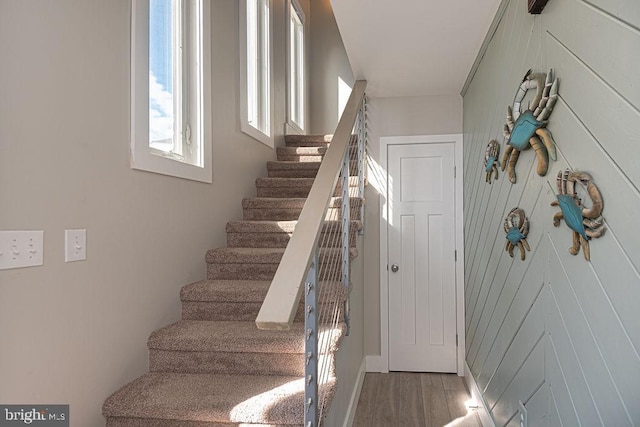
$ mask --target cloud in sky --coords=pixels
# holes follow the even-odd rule
[[[155,75],[150,70],[149,81],[149,123],[150,141],[161,141],[173,138],[174,110],[173,112],[173,95],[165,89],[163,85],[159,83]]]

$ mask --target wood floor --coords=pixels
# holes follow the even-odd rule
[[[449,426],[482,427],[477,413],[466,410],[465,403],[470,397],[462,378],[454,374],[420,373],[391,372],[387,374],[371,373],[366,374],[353,425],[359,427],[427,426],[432,427]]]

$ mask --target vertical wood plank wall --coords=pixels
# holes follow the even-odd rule
[[[497,426],[520,425],[516,416],[519,400],[526,404],[530,426],[608,425],[613,426],[640,425],[640,176],[640,0],[551,0],[541,15],[528,15],[525,0],[510,0],[496,31],[464,97],[465,308],[466,330],[466,360]],[[502,133],[507,105],[511,104],[523,76],[530,67],[539,72],[553,68],[560,80],[559,97],[548,126],[558,147],[558,160],[551,163],[546,178],[537,176],[534,150],[523,151],[517,164],[517,183],[512,185],[502,171],[498,180],[491,185],[485,184],[484,155],[486,144],[494,138],[501,142],[501,156],[506,145]],[[567,167],[591,173],[603,196],[607,231],[603,237],[591,241],[591,262],[586,262],[581,251],[576,257],[569,254],[573,236],[563,221],[558,229],[552,226],[552,215],[559,210],[549,205],[555,199],[557,171]],[[502,226],[504,216],[515,206],[523,208],[530,219],[529,246],[525,261],[509,257],[504,249],[505,235]]]

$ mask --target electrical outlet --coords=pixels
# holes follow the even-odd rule
[[[65,230],[65,262],[69,262],[86,260],[86,229],[73,229],[69,230]]]
[[[519,406],[518,413],[519,420],[520,424],[520,427],[528,427],[528,423],[527,410],[525,406],[522,402],[523,401],[518,401]]]
[[[10,269],[43,265],[43,244],[44,232],[41,230],[29,230],[27,231],[0,231],[0,270],[5,269]]]

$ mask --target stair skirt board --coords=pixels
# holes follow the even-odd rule
[[[304,366],[304,307],[302,299],[290,331],[262,331],[257,329],[254,322],[292,233],[332,135],[315,136],[286,136],[286,147],[277,148],[277,161],[267,163],[268,177],[256,180],[257,197],[244,199],[242,220],[227,223],[227,247],[209,250],[206,255],[207,279],[184,286],[180,292],[183,319],[152,333],[148,340],[150,372],[122,387],[104,402],[103,411],[108,427],[208,427],[241,425],[264,426],[290,426],[303,424]],[[320,355],[320,362],[329,367],[329,379],[319,387],[327,396],[324,406],[325,415],[336,391],[335,354],[346,331],[341,306],[349,291],[341,284],[340,277],[320,276],[320,307],[337,307],[339,326],[326,354]],[[341,228],[338,223],[329,221],[324,227],[321,238],[320,263],[327,266],[341,262]],[[356,236],[361,227],[360,217],[364,199],[350,196],[351,231],[350,235],[351,257],[356,257]],[[340,183],[329,204],[327,220],[339,219],[342,206]],[[354,137],[349,151],[352,161],[357,155]],[[350,194],[354,194],[358,178],[350,177]]]

